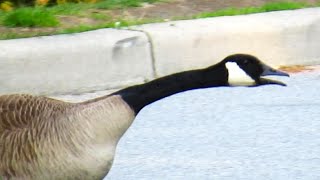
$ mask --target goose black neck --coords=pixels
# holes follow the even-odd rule
[[[133,86],[126,88],[112,94],[121,95],[124,100],[134,110],[136,114],[144,107],[156,101],[174,94],[185,91],[194,89],[203,88],[213,87],[218,86],[225,86],[229,83],[227,81],[228,73],[224,65],[220,64],[203,69],[188,71],[183,72],[174,74],[157,79],[144,84]]]

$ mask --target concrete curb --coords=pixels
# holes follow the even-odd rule
[[[105,29],[75,34],[0,41],[0,94],[11,93],[51,94],[81,93],[98,90],[118,88],[138,83],[179,71],[205,67],[214,64],[228,55],[235,53],[247,53],[255,55],[267,63],[275,66],[284,65],[309,65],[320,64],[320,8],[311,8],[307,9],[256,14],[240,16],[212,18],[171,22],[145,25],[132,27],[126,30]]]
[[[140,83],[153,78],[152,61],[150,51],[150,44],[148,38],[144,33],[135,31],[108,29],[100,30],[70,35],[63,35],[22,39],[0,41],[0,82],[1,86],[0,91],[1,94],[10,93],[54,94],[76,93],[89,92],[89,91],[122,87],[127,85]]]
[[[231,54],[238,53],[246,53],[254,55],[258,57],[265,62],[274,66],[287,65],[312,65],[320,63],[320,8],[305,9],[290,11],[282,11],[266,13],[236,16],[223,17],[180,21],[155,24],[148,24],[132,28],[147,33],[152,38],[156,72],[157,76],[163,76],[175,72],[208,66],[213,64]]]

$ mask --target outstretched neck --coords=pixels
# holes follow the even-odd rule
[[[136,114],[144,107],[156,101],[174,94],[185,91],[194,89],[211,87],[220,86],[224,86],[228,84],[227,81],[228,72],[226,70],[224,65],[218,64],[208,68],[196,70],[182,72],[163,77],[149,82],[144,84],[129,87],[121,90],[114,93],[113,94],[121,95],[124,100],[134,110]]]

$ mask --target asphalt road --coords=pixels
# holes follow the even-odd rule
[[[290,78],[285,78],[272,77],[287,83],[288,87],[274,86],[264,86],[253,88],[240,87],[234,88],[213,88],[190,91],[169,97],[154,103],[142,110],[131,127],[120,141],[113,167],[105,179],[116,180],[158,180],[176,179],[191,180],[195,179],[234,180],[265,180],[269,179],[276,180],[290,179],[309,180],[320,180],[320,67],[316,71],[293,74]],[[99,95],[99,94],[78,96],[65,96],[60,98],[74,99],[78,101]]]

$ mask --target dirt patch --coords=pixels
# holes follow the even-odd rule
[[[279,2],[279,0],[230,0],[226,1],[216,0],[176,0],[171,2],[163,3],[147,4],[143,7],[133,8],[122,10],[117,10],[111,11],[113,15],[119,16],[119,15],[127,17],[142,18],[156,18],[171,19],[175,17],[189,17],[198,14],[202,12],[208,12],[233,7],[254,7],[261,6],[268,2]],[[310,4],[315,4],[317,0],[300,1],[294,0],[290,2],[306,2]]]
[[[315,68],[311,66],[295,65],[293,66],[280,66],[279,69],[280,70],[290,73],[298,73],[307,71],[311,71],[315,70]]]
[[[202,12],[206,12],[213,11],[230,7],[240,7],[259,6],[267,2],[272,2],[269,0],[231,0],[227,1],[215,0],[197,0],[199,1],[191,0],[177,0],[172,2],[166,3],[158,3],[142,7],[123,10],[117,10],[113,12],[118,15],[120,14],[126,16],[138,18],[159,18],[170,19],[174,17],[180,17],[191,16]]]

